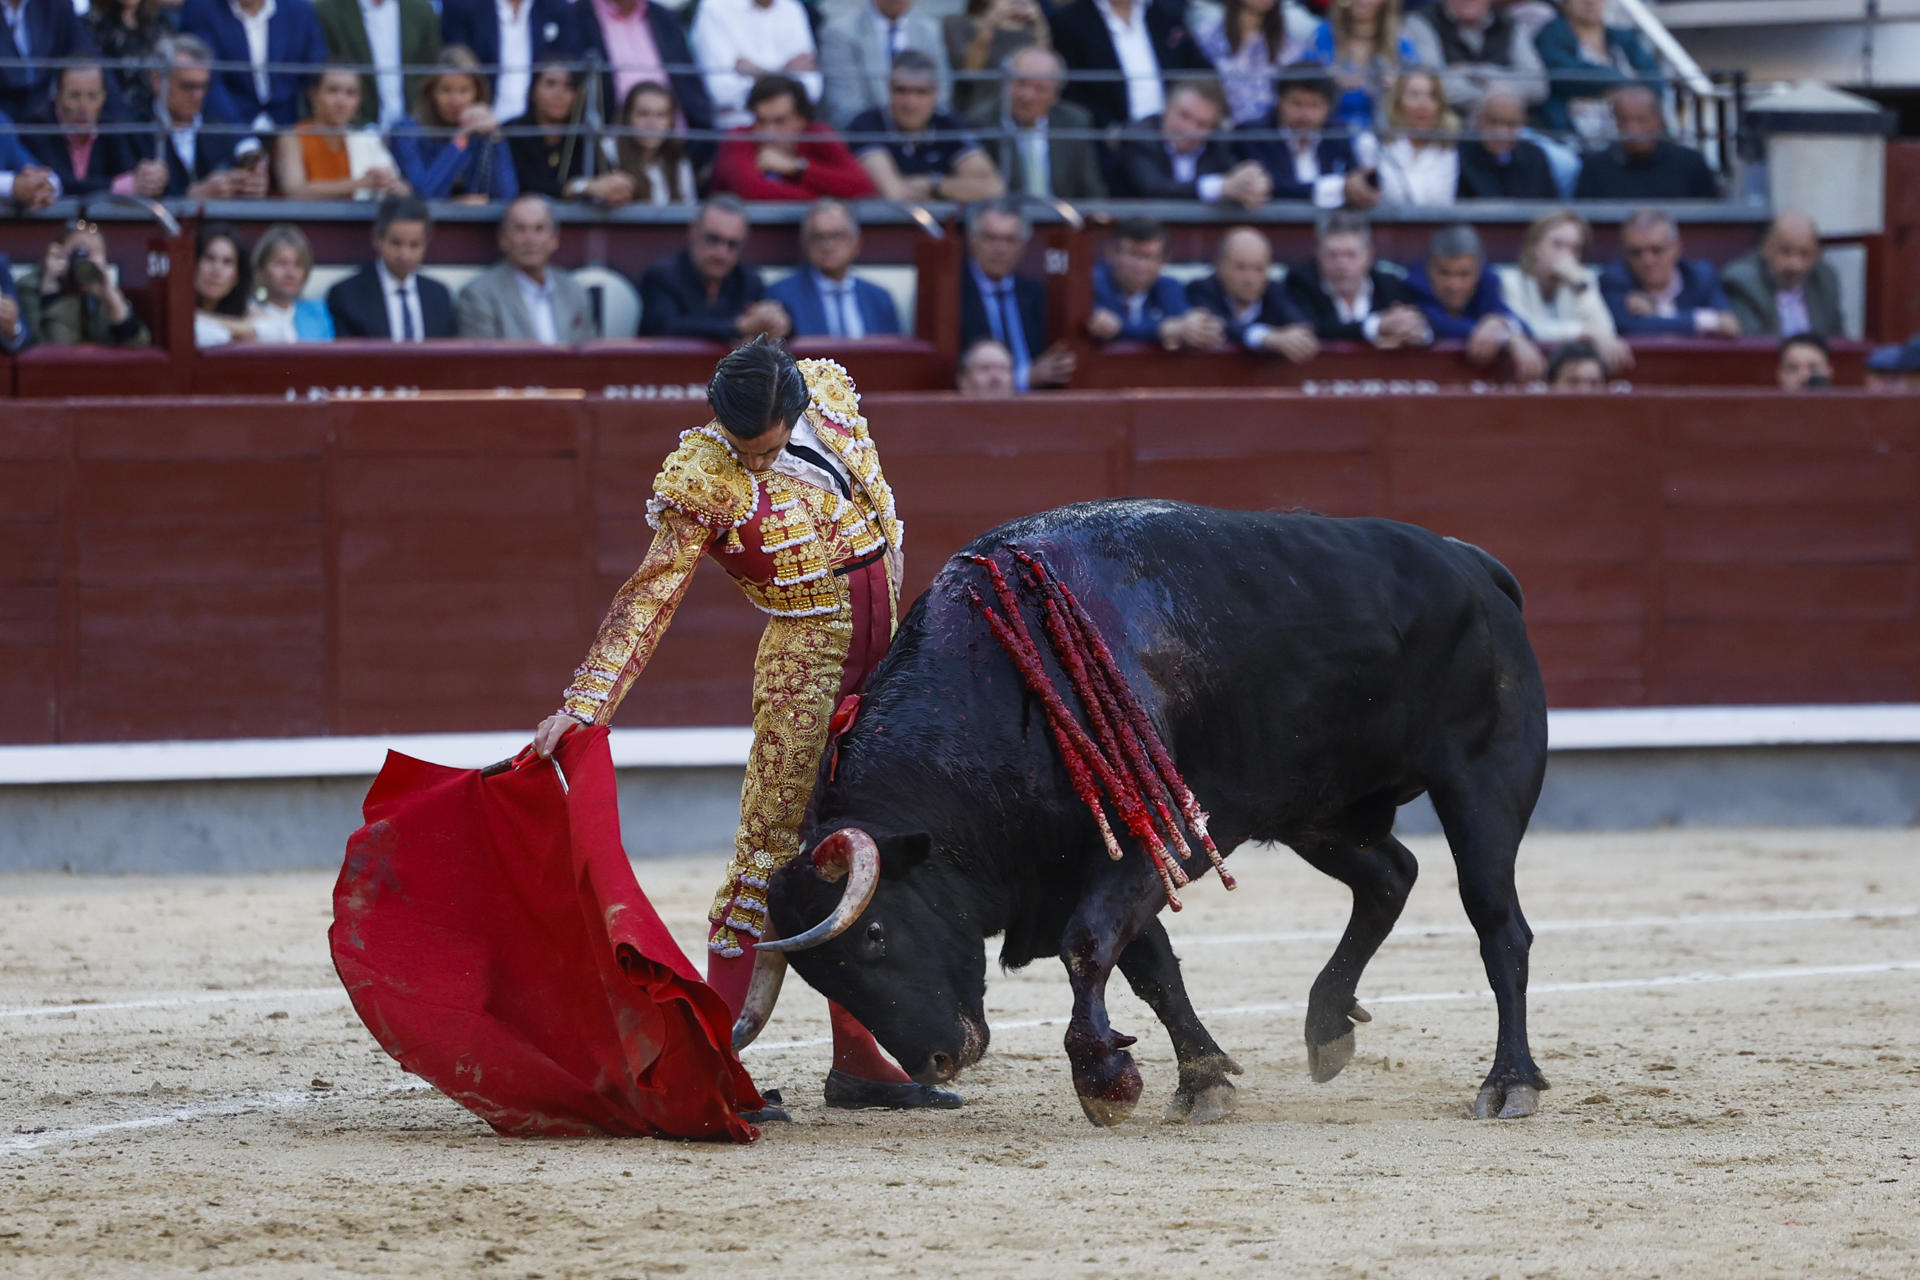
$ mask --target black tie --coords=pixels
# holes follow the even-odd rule
[[[411,310],[408,304],[407,290],[404,285],[396,289],[396,293],[399,299],[402,319],[401,340],[407,342],[415,341],[416,337]]]

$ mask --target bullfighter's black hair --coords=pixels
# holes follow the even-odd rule
[[[779,341],[763,334],[722,358],[707,389],[707,399],[719,424],[738,439],[749,440],[796,421],[808,403],[809,392],[792,356]]]

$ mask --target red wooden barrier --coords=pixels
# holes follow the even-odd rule
[[[693,403],[592,397],[318,402],[173,400],[15,403],[0,421],[0,741],[63,741],[528,727],[553,708],[610,595],[647,543],[644,508],[653,473],[679,431],[705,417]],[[867,405],[908,525],[908,588],[917,593],[956,547],[1000,520],[1064,502],[1128,492],[1238,506],[1394,516],[1479,543],[1508,562],[1526,587],[1528,620],[1555,705],[1920,699],[1919,430],[1909,399],[1842,392],[1821,398],[1659,391],[1624,397],[1333,396],[1222,392],[1074,394],[986,402],[941,395],[870,395]],[[709,565],[621,717],[623,724],[744,723],[759,614]]]

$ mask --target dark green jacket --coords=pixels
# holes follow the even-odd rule
[[[88,344],[123,347],[147,347],[152,343],[148,329],[130,309],[127,320],[118,326],[110,326],[103,308],[77,292],[58,292],[43,297],[41,285],[41,269],[36,267],[18,282],[20,308],[37,343],[44,345],[67,345]]]

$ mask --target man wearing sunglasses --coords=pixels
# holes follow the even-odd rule
[[[688,229],[688,246],[680,252],[648,268],[641,278],[641,336],[699,338],[731,344],[763,333],[781,339],[791,332],[791,319],[782,305],[767,299],[758,273],[740,262],[750,226],[745,207],[735,196],[714,196],[701,206]]]

